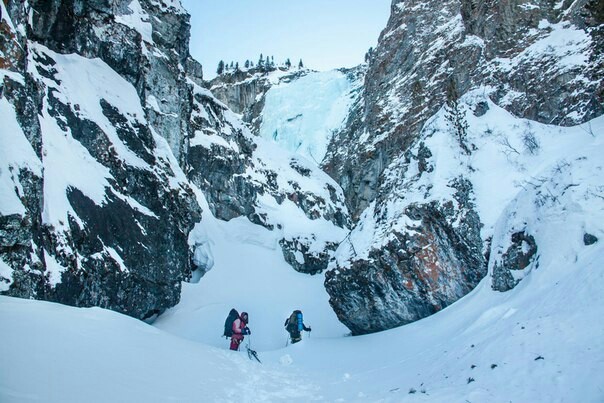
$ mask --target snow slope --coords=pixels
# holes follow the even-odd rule
[[[0,402],[134,402],[253,401],[240,396],[241,390],[252,393],[255,401],[269,401],[275,399],[297,399],[308,395],[304,385],[299,385],[291,375],[251,364],[243,355],[210,347],[175,337],[129,317],[97,308],[79,309],[48,303],[0,297],[0,314],[2,318],[3,334],[0,346]]]
[[[203,228],[195,228],[194,233],[210,234],[208,249],[215,266],[196,284],[183,283],[182,300],[177,306],[161,316],[155,323],[157,327],[188,339],[217,347],[228,348],[228,342],[221,337],[225,318],[231,308],[248,312],[254,347],[264,351],[278,349],[285,345],[287,338],[282,325],[293,309],[302,309],[308,325],[315,326],[314,337],[339,337],[348,333],[348,329],[339,322],[328,304],[329,296],[323,287],[324,275],[311,276],[295,272],[285,261],[278,242],[280,237],[278,233],[250,223],[246,218],[237,218],[226,223],[209,217],[200,224]]]
[[[266,294],[268,288],[285,285],[276,281],[257,289],[258,280],[247,287],[245,272],[265,266],[253,256],[240,255],[238,263],[248,262],[220,272],[222,280],[208,278],[208,282],[233,292],[215,290],[212,297],[200,296],[202,284],[186,288],[182,303],[157,328],[102,309],[78,309],[42,302],[0,298],[0,320],[3,326],[3,341],[0,346],[0,400],[8,402],[135,401],[366,401],[577,402],[601,402],[604,396],[604,327],[600,319],[604,313],[604,247],[601,243],[588,247],[560,239],[541,252],[551,258],[508,294],[492,292],[487,279],[467,297],[430,318],[387,332],[358,337],[334,337],[338,330],[321,330],[319,306],[302,306],[315,332],[296,346],[267,346],[264,338],[277,340],[283,314],[292,306],[278,293]],[[226,341],[218,342],[223,317],[230,305],[249,307],[253,342],[264,364],[249,361],[245,354],[226,351]],[[234,275],[242,276],[241,284],[225,288]],[[320,297],[317,286],[298,291]],[[166,329],[201,342],[196,342],[173,336]],[[205,344],[223,345],[218,349]],[[249,233],[254,241],[259,234]]]
[[[42,163],[27,140],[21,128],[18,124],[13,106],[6,101],[3,97],[0,101],[0,119],[3,123],[4,128],[0,132],[0,186],[3,190],[0,194],[0,215],[18,214],[23,216],[25,212],[25,208],[20,199],[20,194],[16,191],[21,188],[18,178],[19,169],[28,169],[37,175],[41,175],[42,169]]]
[[[564,206],[581,205],[582,229],[602,233],[602,225],[593,225],[593,218],[598,211],[592,207],[601,205],[604,162],[601,156],[603,152],[604,118],[600,117],[582,125],[567,127],[541,124],[532,120],[518,118],[492,102],[489,98],[490,88],[478,88],[460,98],[460,110],[468,126],[466,144],[473,149],[469,156],[462,150],[447,119],[447,111],[444,107],[426,123],[417,142],[410,150],[393,161],[385,171],[386,185],[398,190],[390,193],[380,205],[373,204],[366,209],[347,240],[336,252],[340,266],[344,266],[347,259],[365,258],[371,249],[380,249],[394,235],[393,231],[406,231],[410,220],[404,213],[405,208],[414,203],[428,203],[434,201],[444,204],[449,201],[455,201],[455,188],[450,185],[456,178],[464,177],[470,180],[473,186],[474,202],[483,227],[480,233],[485,241],[494,236],[497,221],[501,218],[517,216],[516,231],[523,230],[523,216],[518,213],[519,207],[515,205],[508,207],[518,195],[527,190],[555,195],[566,191],[562,185],[555,189],[557,181],[569,185],[577,200],[556,200]],[[430,168],[422,172],[419,167],[420,147],[428,148],[432,154],[425,162]],[[480,104],[489,110],[480,116],[473,114]],[[582,185],[576,188],[573,184],[577,181]]]

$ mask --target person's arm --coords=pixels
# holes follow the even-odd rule
[[[309,332],[311,331],[311,328],[310,327],[306,327],[303,323],[303,330]]]

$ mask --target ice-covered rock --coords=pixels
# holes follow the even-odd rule
[[[348,217],[339,185],[313,165],[290,154],[280,155],[261,139],[254,136],[235,114],[206,90],[201,65],[191,58],[188,50],[189,18],[178,1],[153,0],[75,1],[10,1],[1,3],[0,38],[0,114],[3,123],[0,133],[0,180],[3,190],[0,199],[0,286],[8,295],[51,300],[78,306],[101,306],[141,318],[151,317],[178,303],[182,280],[197,280],[214,265],[210,235],[192,231],[202,218],[202,208],[224,220],[243,215],[253,222],[279,232],[285,256],[297,270],[315,273],[326,268],[337,243],[345,236]],[[288,250],[297,248],[293,260]]]
[[[3,42],[3,83],[0,101],[2,118],[2,148],[13,155],[2,159],[3,194],[0,256],[10,271],[2,274],[5,292],[9,295],[47,299],[78,306],[100,305],[140,318],[151,316],[175,304],[179,299],[181,281],[191,277],[192,267],[187,235],[201,215],[198,199],[174,156],[181,146],[171,148],[169,142],[183,144],[187,131],[177,118],[178,130],[167,120],[155,119],[142,99],[153,92],[151,81],[182,83],[179,88],[186,94],[187,88],[181,64],[188,56],[186,45],[173,38],[180,53],[170,50],[171,57],[160,56],[161,51],[172,47],[167,37],[153,39],[146,34],[165,31],[188,33],[188,18],[156,2],[9,2],[2,12],[5,31],[3,37],[21,43],[21,53],[7,52],[11,42]],[[163,23],[169,26],[151,28],[150,18],[164,14]],[[183,101],[174,106],[185,116],[190,107]]]
[[[190,140],[188,157],[189,171],[188,176],[206,195],[210,210],[216,217],[226,220],[245,215],[253,222],[278,232],[285,259],[298,271],[314,274],[325,270],[338,244],[346,235],[350,223],[341,188],[314,163],[281,148],[273,142],[253,135],[248,127],[207,89],[195,85],[192,121],[195,136]]]
[[[395,1],[387,27],[381,34],[377,48],[371,53],[363,89],[353,103],[346,126],[332,138],[323,166],[342,187],[356,227],[337,251],[338,260],[326,282],[333,306],[342,321],[356,333],[381,330],[404,323],[410,317],[420,318],[452,302],[473,288],[486,272],[485,259],[495,223],[517,191],[509,187],[497,188],[493,184],[510,183],[500,171],[519,156],[529,155],[541,163],[526,163],[536,171],[544,162],[540,147],[551,139],[538,136],[537,122],[567,126],[586,122],[602,114],[603,18],[596,1],[554,2],[479,2],[462,0],[440,1]],[[443,288],[439,281],[425,287],[422,277],[429,271],[433,255],[416,255],[414,244],[408,238],[431,231],[426,222],[416,222],[408,212],[410,206],[421,209],[436,209],[431,215],[443,228],[452,224],[451,231],[435,232],[430,248],[443,245],[451,255],[459,251],[450,234],[456,234],[470,253],[462,265],[452,268],[450,258],[439,255],[440,273],[451,276],[452,282],[447,285],[448,297],[434,304],[434,293]],[[511,118],[502,116],[501,107],[518,117],[530,119],[497,131],[493,139],[494,129]],[[495,145],[509,161],[501,161],[493,155],[488,162],[483,159]],[[421,261],[410,271],[404,257],[410,255]],[[404,285],[410,288],[425,288],[410,299]],[[462,183],[463,192],[468,203],[460,203],[456,195]],[[531,168],[521,167],[527,173],[513,176],[522,183]],[[477,121],[481,127],[484,137],[476,136]],[[444,132],[449,140],[444,143],[436,141]],[[485,183],[486,177],[494,181],[489,187]],[[471,276],[464,276],[464,270],[470,270]],[[443,155],[457,155],[453,160]]]

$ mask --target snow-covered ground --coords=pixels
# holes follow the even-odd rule
[[[345,74],[336,70],[322,72],[312,72],[298,79],[288,82],[283,82],[273,87],[267,92],[260,132],[261,137],[274,140],[284,148],[292,152],[296,152],[319,164],[325,155],[328,144],[333,134],[343,123],[347,115],[352,99],[353,84]]]
[[[0,322],[3,326],[0,347],[0,400],[4,402],[42,401],[46,402],[167,401],[346,401],[601,402],[604,398],[604,292],[604,245],[578,247],[561,237],[541,252],[552,257],[514,290],[504,294],[491,291],[488,279],[466,298],[430,318],[387,332],[359,337],[346,337],[328,307],[320,278],[299,278],[275,258],[265,233],[251,232],[247,240],[240,234],[232,240],[233,248],[247,243],[248,247],[221,263],[227,244],[216,248],[217,265],[200,284],[186,286],[182,303],[153,326],[102,309],[78,309],[37,301],[0,298]],[[228,352],[226,340],[220,338],[223,318],[231,306],[250,311],[252,345],[264,363],[249,361],[245,352]],[[282,322],[292,307],[301,307],[313,332],[297,345],[286,346]],[[224,225],[223,231],[250,230],[241,222]]]
[[[205,232],[211,235],[209,248],[215,266],[196,284],[184,284],[180,304],[160,317],[153,325],[159,328],[191,340],[221,348],[228,347],[228,342],[221,337],[225,318],[232,307],[249,313],[253,345],[260,350],[274,350],[285,346],[287,339],[283,326],[284,321],[294,309],[302,309],[308,325],[314,326],[313,337],[341,337],[350,332],[338,320],[328,304],[328,295],[323,287],[324,275],[310,276],[296,272],[285,262],[278,241],[278,234],[251,223],[246,218],[237,218],[225,223],[211,218],[203,222]]]

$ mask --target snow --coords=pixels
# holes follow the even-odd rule
[[[240,154],[239,147],[233,139],[235,135],[243,135],[254,145],[250,163],[246,163],[246,171],[240,175],[251,184],[265,189],[254,201],[255,212],[268,225],[272,226],[277,237],[275,242],[282,240],[302,243],[311,254],[317,255],[324,252],[327,245],[337,244],[346,236],[347,230],[339,227],[325,218],[338,211],[345,215],[346,207],[343,203],[343,194],[338,184],[314,163],[297,154],[287,151],[274,142],[252,134],[249,128],[241,121],[240,117],[225,107],[217,113],[200,101],[196,108],[199,114],[222,114],[215,117],[224,121],[219,134],[216,129],[209,127],[196,131],[190,142],[190,147],[199,146],[211,149],[218,147]],[[190,82],[196,95],[209,102],[223,107],[210,92]],[[209,255],[206,250],[200,252],[199,261],[203,263]],[[299,262],[303,255],[293,251],[295,257]],[[306,212],[301,208],[301,203],[307,203],[308,207]],[[332,193],[338,194],[337,198],[332,198]],[[305,200],[296,200],[297,197]]]
[[[68,270],[58,262],[56,260],[53,256],[46,251],[44,251],[45,262],[46,266],[46,275],[48,279],[49,284],[54,287],[61,282],[61,276],[63,272]]]
[[[212,149],[212,145],[216,145],[233,151],[239,154],[239,149],[238,145],[234,142],[225,140],[224,138],[215,133],[211,133],[207,131],[205,133],[201,131],[196,131],[194,137],[190,141],[190,146],[193,147],[197,146],[201,146],[208,149]]]
[[[325,72],[313,72],[290,82],[282,82],[270,88],[266,95],[259,135],[266,139],[275,141],[290,152],[296,152],[319,165],[324,157],[333,132],[340,128],[346,117],[351,104],[352,98],[351,94],[352,84],[344,73],[336,70]]]
[[[133,130],[136,125],[147,123],[135,88],[99,59],[89,59],[76,55],[63,55],[55,53],[38,44],[30,43],[30,73],[49,88],[39,118],[42,132],[44,180],[44,200],[43,221],[58,228],[68,225],[68,215],[84,227],[69,202],[67,194],[70,189],[77,189],[98,205],[105,203],[109,181],[112,177],[109,169],[98,162],[78,140],[74,139],[69,128],[65,128],[65,123],[48,112],[50,94],[69,107],[79,118],[92,121],[104,132],[117,156],[127,165],[140,169],[152,170],[149,164],[136,155],[119,137],[115,127],[104,114],[100,101],[102,99],[119,111]],[[53,68],[54,80],[40,74],[36,67],[40,65],[35,59],[34,55],[46,56],[55,61]],[[135,210],[152,217],[157,218],[154,213],[134,199],[115,190],[114,194],[127,203]],[[173,158],[166,156],[165,160],[169,160],[175,175],[181,174],[180,182],[186,180]],[[155,151],[163,156],[166,152],[162,147],[163,142],[154,135],[158,147]],[[25,152],[15,155],[27,155]],[[121,88],[115,92],[113,88]]]
[[[378,205],[372,202],[351,234],[322,218],[311,220],[289,199],[280,204],[268,192],[259,198],[257,207],[277,229],[270,231],[242,217],[225,222],[213,218],[201,192],[193,187],[205,215],[188,236],[194,262],[208,270],[183,285],[181,302],[150,325],[101,308],[79,309],[46,302],[0,297],[2,340],[0,344],[0,401],[89,402],[122,401],[255,401],[508,402],[603,402],[604,394],[604,218],[604,116],[575,127],[550,126],[515,117],[488,100],[489,88],[480,88],[459,100],[468,124],[468,143],[476,147],[469,156],[462,152],[447,123],[444,109],[427,122],[420,138],[433,155],[427,160],[433,171],[421,173],[415,156],[409,163],[397,159],[388,169],[386,179],[401,191]],[[402,212],[409,203],[453,200],[451,180],[463,176],[472,180],[476,207],[483,223],[482,238],[492,237],[493,253],[488,276],[467,296],[433,316],[406,326],[371,335],[351,337],[332,311],[324,286],[325,274],[311,276],[297,273],[285,262],[279,240],[307,237],[316,252],[328,241],[346,240],[338,250],[338,261],[380,246],[392,231],[415,226]],[[268,139],[254,139],[253,166],[245,175],[264,184],[263,167],[275,170],[279,189],[293,190],[293,183],[330,203],[329,184],[341,195],[341,189],[316,167],[332,130],[338,129],[350,89],[339,72],[313,74],[269,90],[265,120]],[[39,176],[44,169],[44,223],[63,226],[69,214],[77,220],[64,192],[75,187],[99,205],[105,200],[110,174],[49,112],[47,93],[40,117],[43,139],[43,163],[39,160],[18,124],[13,107],[0,97],[0,214],[24,214],[18,180],[10,169],[28,169]],[[82,116],[96,123],[106,133],[118,156],[133,167],[154,170],[128,149],[102,113],[98,100],[103,97],[133,124],[146,121],[134,88],[98,60],[54,53],[31,43],[33,51],[54,58],[57,82],[37,73],[35,60],[30,59],[31,73]],[[493,266],[510,245],[510,234],[525,230],[537,240],[539,258],[516,276],[522,279],[514,289],[503,294],[490,289]],[[231,352],[221,334],[225,316],[232,307],[249,312],[252,335],[245,342],[258,351],[262,364],[249,360],[245,352]],[[552,34],[509,63],[552,51],[547,41],[565,40],[562,68],[571,68],[585,62],[573,49],[587,43],[571,26],[551,25]],[[283,322],[293,309],[301,309],[312,330],[299,344],[287,345]],[[165,140],[152,130],[158,159],[173,168],[169,185],[178,190],[187,180]],[[119,17],[136,29],[147,30],[148,19],[136,0],[130,4],[131,15]],[[196,133],[191,145],[235,147],[217,133]],[[45,251],[46,274],[51,285],[57,285],[65,268]],[[306,152],[308,159],[282,150],[272,139],[271,124],[295,150]],[[228,131],[243,130],[244,136],[252,136],[235,115],[225,110]],[[157,218],[152,211],[131,198],[117,194],[139,212]],[[124,271],[128,271],[116,249],[104,250]],[[12,278],[12,268],[0,258],[0,278]],[[485,102],[490,109],[480,118],[471,113],[479,102]],[[582,240],[587,232],[600,240],[587,247]],[[179,9],[179,0],[152,3]],[[527,147],[527,136],[534,138],[537,149]],[[379,208],[386,213],[379,221],[373,213]],[[309,172],[306,176],[291,168],[293,164]],[[208,91],[196,86],[196,93],[211,96]],[[0,292],[9,286],[0,280]],[[417,157],[418,145],[409,151]]]
[[[120,268],[121,272],[129,272],[129,270],[125,264],[122,258],[119,254],[114,248],[108,247],[106,245],[105,249],[111,258],[117,263]]]
[[[476,203],[482,220],[488,232],[502,212],[502,207],[507,205],[526,183],[542,175],[570,157],[570,149],[579,156],[592,154],[594,149],[601,149],[602,137],[598,135],[604,131],[604,119],[599,118],[585,125],[564,128],[516,118],[501,108],[489,102],[489,111],[483,116],[478,118],[468,111],[467,118],[470,128],[470,141],[476,145],[479,151],[473,154],[469,163],[476,171],[470,176],[476,191]],[[527,148],[525,141],[526,136],[534,136],[539,146],[536,155],[531,154]],[[469,110],[482,98],[479,90],[467,96]],[[595,155],[591,160],[595,163],[599,160]],[[588,131],[585,127],[592,127]]]
[[[604,398],[604,296],[601,290],[604,285],[604,203],[603,118],[578,127],[556,127],[518,119],[490,102],[488,113],[478,118],[471,113],[476,103],[488,100],[485,89],[468,94],[461,100],[469,125],[468,140],[478,147],[470,157],[462,155],[446,124],[442,111],[427,123],[423,139],[432,152],[431,198],[448,199],[451,190],[445,184],[460,173],[473,173],[477,206],[486,224],[482,235],[492,234],[495,257],[509,246],[509,234],[525,229],[537,239],[539,265],[531,264],[514,290],[504,293],[492,291],[489,274],[470,295],[429,318],[389,331],[352,338],[330,308],[321,275],[309,276],[297,273],[285,263],[278,242],[282,234],[250,223],[245,217],[223,222],[207,213],[188,238],[197,259],[209,269],[198,283],[184,283],[181,302],[158,318],[153,326],[101,309],[77,309],[48,303],[0,297],[0,321],[3,325],[3,342],[0,347],[0,400],[5,401],[216,401],[342,401],[427,402],[460,401],[601,402]],[[220,337],[225,316],[232,307],[249,313],[252,335],[245,338],[258,353],[263,364],[248,360],[246,352],[229,352],[228,341]],[[293,309],[301,309],[312,330],[299,344],[287,346],[283,322]],[[368,250],[372,240],[383,236],[371,213],[361,219],[363,230],[349,234],[358,250]],[[529,130],[541,144],[537,153],[528,153],[521,138]],[[285,225],[298,219],[285,202],[281,209]],[[582,235],[587,232],[601,239],[595,245],[585,246]],[[407,176],[419,175],[416,161],[408,167]],[[423,200],[423,192],[406,194],[408,200]],[[258,148],[268,155],[275,151],[264,143]],[[280,164],[289,162],[290,156],[274,156]],[[1,274],[12,270],[0,262]],[[510,145],[520,151],[510,153]]]
[[[53,52],[40,44],[30,43],[33,51],[30,55],[30,72],[49,87],[56,90],[55,96],[67,104],[72,106],[79,117],[91,120],[98,125],[109,138],[113,145],[117,154],[127,164],[142,169],[150,169],[149,165],[128,148],[116,133],[116,129],[104,114],[100,102],[101,98],[118,110],[122,116],[127,117],[129,125],[146,124],[145,114],[143,110],[135,88],[99,58],[89,59],[75,54],[63,55]],[[56,62],[53,67],[56,71],[53,76],[57,81],[46,78],[38,73],[35,66],[40,65],[32,58],[36,54],[49,57]],[[121,91],[114,91],[117,87]]]
[[[289,189],[292,187],[291,182],[296,182],[303,190],[314,194],[321,197],[325,200],[330,200],[330,195],[328,190],[325,185],[328,184],[341,193],[339,185],[319,168],[315,163],[294,153],[288,152],[272,141],[261,138],[253,138],[258,146],[254,153],[254,156],[260,166],[269,166],[278,174],[277,181],[280,189]],[[308,176],[301,175],[290,166],[294,164],[309,171]],[[252,176],[258,173],[250,172]]]
[[[279,349],[285,345],[286,339],[282,324],[293,309],[301,309],[304,313],[307,323],[317,328],[312,337],[337,337],[345,334],[349,331],[338,322],[328,303],[328,296],[323,287],[324,275],[311,276],[297,273],[285,262],[279,244],[279,234],[251,223],[245,218],[233,219],[227,223],[207,217],[194,232],[201,230],[212,235],[206,248],[212,251],[213,266],[197,284],[184,283],[180,304],[160,317],[155,324],[158,328],[172,332],[187,339],[221,348],[229,345],[221,336],[225,317],[232,307],[249,313],[254,347],[260,350]]]
[[[379,249],[390,240],[393,231],[408,232],[415,226],[403,212],[406,207],[414,203],[421,203],[455,201],[452,181],[460,177],[468,178],[473,184],[474,202],[483,226],[481,233],[484,241],[494,235],[494,227],[508,206],[521,191],[532,183],[551,176],[551,171],[570,162],[574,166],[580,166],[579,162],[585,157],[595,165],[586,171],[600,172],[604,168],[596,153],[603,153],[601,133],[604,133],[604,118],[599,118],[585,124],[572,127],[560,127],[517,118],[489,100],[490,88],[479,88],[461,97],[460,104],[468,124],[467,144],[477,147],[469,157],[462,151],[457,140],[451,132],[444,108],[426,123],[420,139],[433,155],[428,161],[433,171],[420,174],[415,156],[408,164],[404,155],[394,161],[385,173],[388,185],[400,190],[392,193],[379,207],[372,203],[364,212],[359,222],[348,238],[337,251],[337,263],[345,266],[347,260],[367,257],[368,249]],[[479,102],[487,103],[489,109],[482,117],[476,117],[472,112]],[[538,146],[533,154],[527,146],[527,138],[533,138]],[[418,155],[419,142],[410,150],[413,155]],[[597,192],[598,186],[592,183],[588,191]],[[380,222],[376,222],[376,215],[381,217]],[[508,215],[513,214],[515,210],[511,209]]]
[[[5,98],[0,98],[0,120],[2,124],[0,128],[0,188],[3,189],[0,193],[0,215],[9,215],[14,214],[25,215],[25,209],[20,198],[24,196],[19,179],[19,173],[20,169],[26,169],[40,177],[42,173],[42,164],[27,139],[17,120],[17,116],[13,107]]]
[[[589,67],[590,46],[593,44],[590,35],[584,30],[577,27],[566,21],[553,24],[546,20],[540,20],[538,27],[539,37],[528,47],[512,58],[500,58],[494,59],[494,63],[504,73],[509,73],[521,66],[528,68],[527,66],[544,66],[543,74],[552,75],[558,75],[573,71],[577,71],[577,79],[585,79],[581,73]]]
[[[162,114],[162,112],[158,102],[155,96],[151,95],[150,94],[147,98],[147,105],[151,107],[154,111],[160,114]]]
[[[168,334],[136,320],[97,308],[87,309],[76,309],[49,303],[37,302],[0,297],[0,315],[3,320],[3,336],[0,348],[0,400],[7,402],[40,401],[49,402],[91,402],[144,401],[151,402],[174,401],[271,401],[276,397],[296,399],[309,394],[294,377],[257,365],[253,365],[242,355],[188,341]]]
[[[286,195],[295,194],[299,186],[309,201],[313,198],[317,205],[314,210],[321,216],[314,219],[309,218],[296,203],[288,199],[278,202],[273,195],[266,193],[259,196],[256,203],[256,213],[265,214],[267,224],[274,225],[276,233],[286,240],[302,239],[309,248],[309,252],[314,253],[323,252],[327,243],[339,243],[347,235],[347,229],[339,227],[324,218],[320,208],[327,210],[334,210],[339,207],[345,213],[346,207],[340,202],[331,200],[330,188],[340,195],[337,200],[343,200],[342,190],[333,179],[328,176],[312,162],[288,152],[272,141],[268,141],[260,137],[253,138],[257,146],[254,152],[254,166],[247,169],[246,174],[253,180],[263,183],[267,183],[266,173],[258,167],[269,167],[276,175],[277,187]],[[308,175],[303,175],[291,166],[296,166],[300,169],[308,171]]]
[[[57,121],[49,115],[45,106],[39,119],[43,137],[44,189],[44,198],[43,219],[44,223],[62,227],[68,224],[67,215],[77,219],[77,215],[70,203],[67,196],[69,190],[73,188],[79,189],[90,199],[98,205],[102,205],[106,197],[106,190],[109,186],[108,178],[112,177],[109,170],[94,159],[85,147],[57,125]],[[78,221],[82,229],[84,224]]]
[[[214,267],[214,255],[212,249],[212,242],[204,226],[198,223],[189,235],[189,239],[188,242],[190,247],[193,251],[193,256],[192,260],[196,267],[203,269],[204,273],[194,273],[194,277],[191,282],[196,283],[200,280],[201,275],[210,270]]]
[[[13,269],[6,263],[0,257],[0,293],[8,290],[13,281],[12,279]]]
[[[604,326],[600,319],[604,313],[604,270],[604,243],[586,247],[578,239],[576,216],[564,223],[573,228],[568,238],[551,236],[540,252],[542,265],[509,293],[493,292],[486,278],[473,293],[432,317],[379,334],[345,338],[345,328],[334,319],[321,284],[323,279],[296,274],[279,258],[273,234],[240,218],[227,223],[208,220],[207,234],[211,234],[216,266],[197,284],[185,284],[182,302],[156,322],[155,327],[99,308],[79,309],[47,303],[0,297],[0,320],[3,325],[3,341],[0,345],[0,400],[7,401],[181,401],[344,401],[425,402],[462,401],[601,402],[604,396]],[[262,365],[248,359],[245,352],[229,352],[226,339],[220,337],[224,319],[230,308],[249,311],[252,347],[258,352]],[[300,344],[286,346],[282,323],[293,308],[301,308],[313,330]],[[563,221],[553,222],[546,211],[539,224],[544,234],[557,230]]]
[[[154,43],[152,37],[152,26],[149,15],[142,7],[139,0],[132,0],[128,6],[130,13],[116,16],[115,17],[116,22],[120,23],[129,27],[140,33],[143,41],[150,43]]]
[[[0,76],[4,76],[4,78],[8,78],[24,86],[25,85],[25,81],[23,76],[21,73],[15,72],[9,70],[3,69],[0,68]]]
[[[532,10],[541,8],[537,5],[533,4],[520,4],[522,5],[518,5],[518,7],[524,10]]]
[[[9,28],[11,32],[16,32],[14,25],[6,9],[4,2],[0,2],[0,22],[5,22]]]
[[[440,200],[451,197],[447,182],[461,173],[474,175],[476,203],[485,222],[484,235],[492,234],[495,254],[506,249],[511,232],[524,228],[534,235],[539,247],[538,268],[534,263],[516,288],[506,293],[493,292],[488,275],[471,294],[431,317],[400,328],[366,336],[350,337],[329,306],[323,275],[309,276],[297,273],[285,263],[278,242],[282,234],[253,224],[241,217],[224,223],[207,213],[188,238],[196,257],[210,268],[197,284],[184,283],[181,302],[158,318],[153,326],[101,309],[79,309],[47,303],[0,297],[0,321],[3,325],[3,341],[0,345],[0,400],[5,401],[211,401],[327,401],[440,402],[444,401],[543,402],[601,402],[604,398],[604,293],[604,257],[603,118],[575,127],[548,126],[516,118],[490,102],[488,113],[478,118],[471,113],[476,103],[488,100],[483,89],[461,98],[469,125],[468,140],[479,148],[468,157],[461,154],[441,111],[426,126],[423,139],[434,155],[429,161],[435,169],[407,190],[423,190],[406,194],[406,200],[424,200],[426,191],[421,180],[430,180],[433,185],[427,197]],[[228,341],[220,337],[225,316],[232,307],[249,313],[252,335],[246,339],[259,354],[262,364],[249,360],[245,352],[228,352]],[[301,309],[312,330],[300,343],[287,346],[283,322],[293,309]],[[366,242],[382,236],[370,213],[361,220],[365,233],[353,232],[350,237],[359,248],[368,249]],[[523,148],[522,137],[527,130],[533,133],[541,146],[535,155]],[[283,153],[272,156],[275,166],[288,166],[291,156]],[[297,218],[285,202],[281,209],[286,226]],[[582,243],[585,231],[601,239],[589,247]],[[265,159],[276,150],[263,142],[258,148]],[[406,174],[418,176],[417,162],[412,162]],[[278,207],[265,200],[267,210]],[[2,274],[11,269],[0,263]],[[520,153],[508,152],[511,145]]]
[[[145,206],[133,198],[129,196],[124,195],[118,192],[115,192],[114,188],[114,195],[125,202],[134,210],[138,212],[146,215],[156,219],[160,219],[155,213]]]
[[[169,185],[173,190],[182,191],[190,185],[190,183],[181,168],[169,145],[167,140],[156,132],[152,126],[150,128],[155,144],[154,153],[160,163],[166,167],[162,167],[173,174],[168,177]],[[198,188],[194,186],[190,186],[190,187],[195,193],[199,203],[205,202],[205,199]],[[156,167],[156,174],[161,178],[164,174],[160,168]]]

